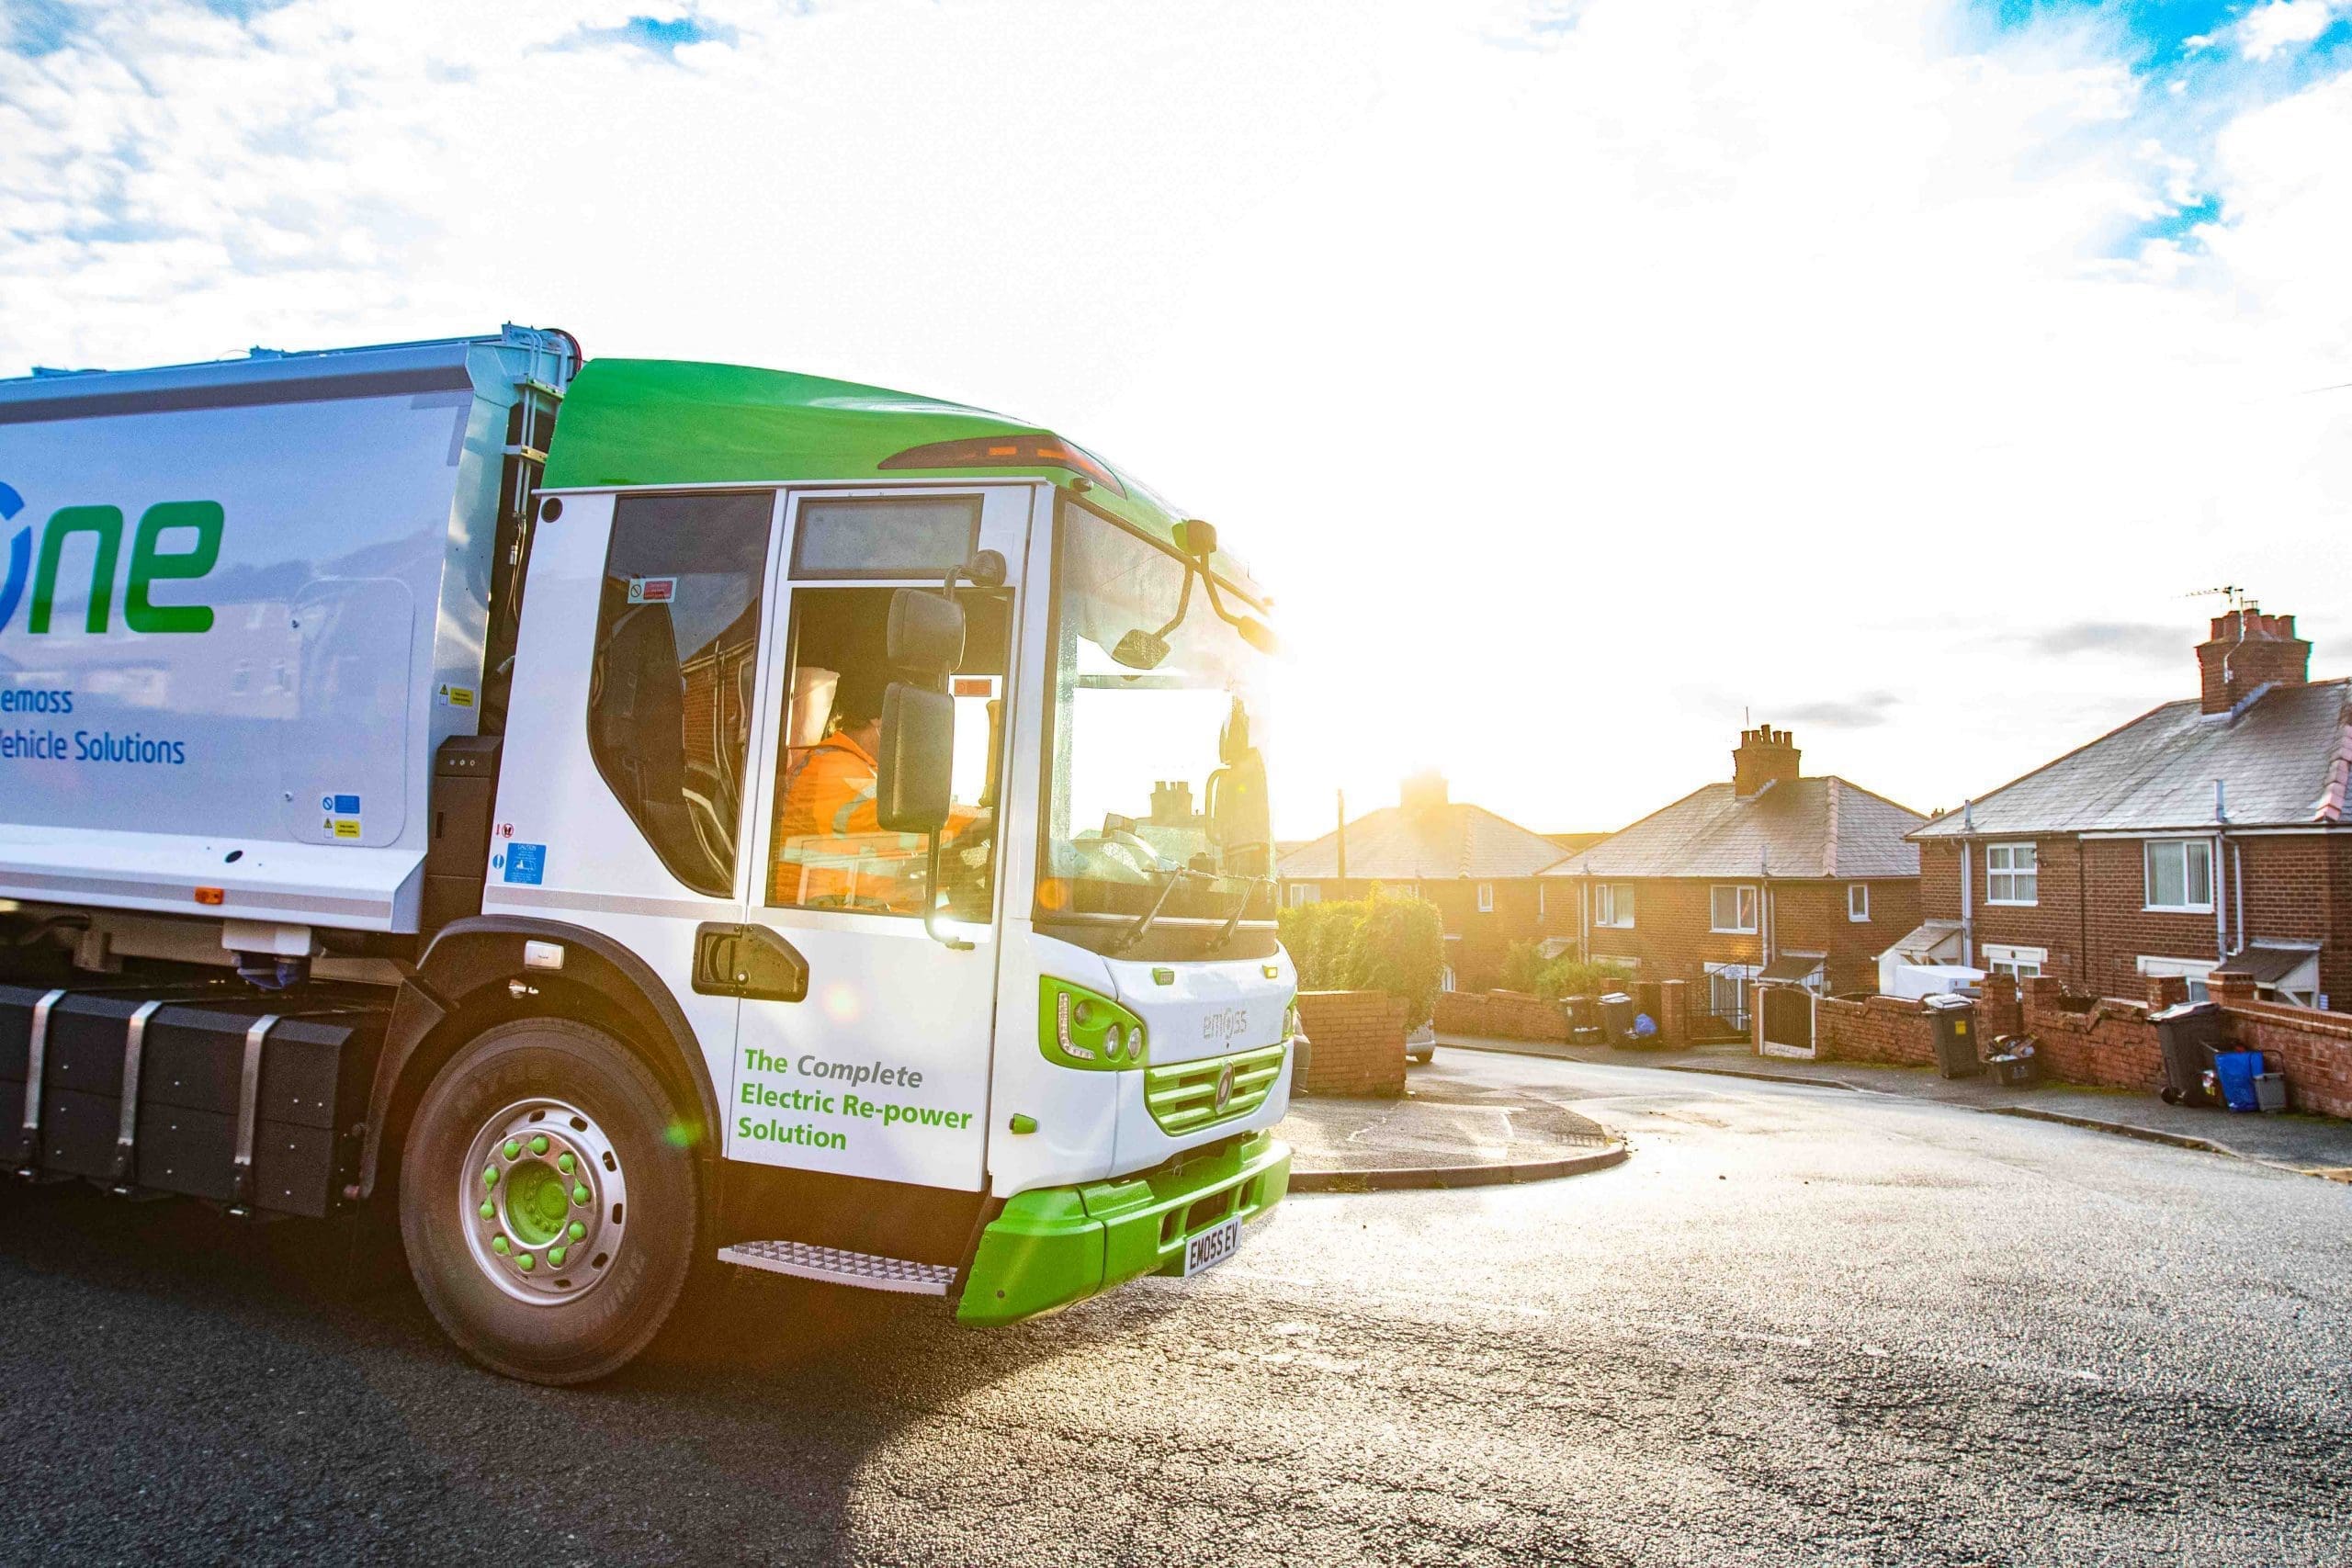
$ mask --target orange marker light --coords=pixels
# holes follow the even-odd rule
[[[883,459],[876,467],[882,470],[933,469],[1009,467],[1053,467],[1069,470],[1123,496],[1127,493],[1117,477],[1099,459],[1048,432],[1036,432],[1013,435],[950,440],[912,447]]]
[[[194,898],[197,903],[207,906],[222,906],[225,901],[225,890],[218,886],[198,886],[194,889]]]

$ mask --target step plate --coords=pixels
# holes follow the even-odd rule
[[[746,1242],[719,1249],[718,1257],[723,1262],[809,1279],[887,1292],[945,1296],[957,1272],[952,1266],[923,1263],[789,1241]]]

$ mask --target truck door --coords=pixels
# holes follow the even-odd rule
[[[996,820],[1014,684],[1011,677],[1033,494],[1023,487],[792,492],[772,601],[779,620],[763,700],[759,799],[747,928],[773,931],[806,960],[808,990],[800,1001],[744,1000],[731,1073],[723,1080],[728,1158],[970,1191],[982,1186],[997,966],[1000,858]],[[981,547],[1001,551],[1012,576],[1001,589],[959,591],[969,626],[965,660],[951,679],[956,706],[956,812],[942,851],[943,929],[968,945],[950,946],[927,933],[922,913],[930,893],[923,840],[880,830],[875,813],[875,747],[883,692],[893,675],[885,654],[888,604],[899,587],[938,588],[948,569]]]

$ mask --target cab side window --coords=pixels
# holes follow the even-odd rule
[[[876,750],[884,691],[904,674],[888,666],[885,643],[892,587],[802,587],[794,592],[786,710],[776,768],[766,901],[771,906],[921,915],[928,899],[926,847],[922,836],[883,831],[876,810]],[[965,660],[950,680],[956,713],[953,814],[942,841],[940,909],[956,919],[986,919],[992,909],[995,822],[1011,625],[1011,595],[973,590],[957,595],[968,616]]]
[[[733,894],[753,689],[754,660],[774,504],[773,492],[624,496],[616,500],[592,659],[588,722],[590,750],[600,773],[668,869],[688,886],[718,898]]]

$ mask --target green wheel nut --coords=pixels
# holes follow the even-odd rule
[[[535,1267],[535,1259],[532,1254],[523,1253],[517,1257],[516,1261],[518,1268],[526,1272],[532,1271]]]
[[[510,1160],[517,1158],[521,1151],[521,1146],[518,1141],[509,1138],[503,1145],[503,1155]]]
[[[485,1186],[493,1188],[497,1185],[499,1179],[499,1172],[494,1166],[484,1168],[483,1179]]]
[[[542,1155],[546,1153],[549,1145],[548,1138],[543,1134],[537,1134],[530,1139],[529,1145],[533,1153]]]
[[[572,1154],[567,1152],[559,1156],[556,1163],[560,1171],[566,1175],[572,1174],[576,1162]]]
[[[480,1206],[479,1212],[481,1218],[487,1220],[493,1219],[496,1214],[495,1203],[486,1199]]]
[[[509,1243],[503,1235],[492,1238],[491,1244],[492,1250],[502,1255],[507,1253],[509,1249]]]
[[[571,1190],[572,1200],[575,1204],[583,1206],[589,1203],[592,1196],[585,1185],[576,1183]]]
[[[575,1242],[584,1239],[586,1233],[586,1226],[579,1221],[573,1221],[569,1227],[569,1235],[571,1240]]]
[[[560,1245],[548,1249],[547,1257],[550,1266],[559,1268],[563,1264],[567,1249]]]

